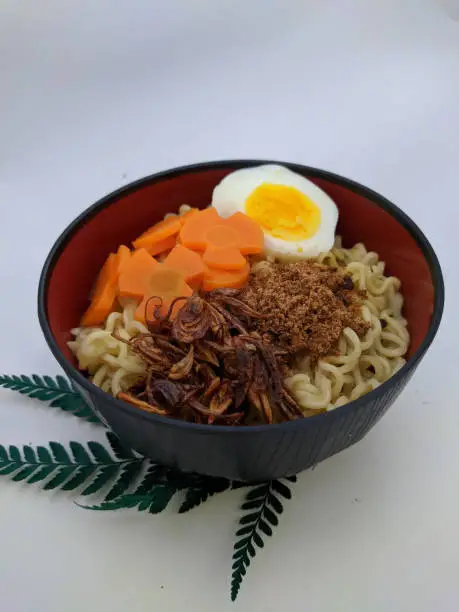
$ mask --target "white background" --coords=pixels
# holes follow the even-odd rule
[[[2,0],[0,7],[0,267],[2,330],[0,345],[0,373],[58,373],[58,367],[43,341],[36,317],[36,287],[41,266],[56,236],[81,210],[106,193],[140,176],[183,163],[234,157],[278,158],[322,167],[361,181],[397,202],[428,234],[444,268],[447,292],[446,312],[440,333],[410,385],[387,416],[362,443],[301,476],[276,532],[250,568],[236,605],[229,604],[229,578],[239,493],[223,494],[189,515],[179,516],[170,511],[156,517],[136,513],[94,514],[75,507],[71,498],[3,480],[0,487],[0,610],[5,612],[148,611],[274,611],[457,612],[459,608],[459,512],[458,299],[457,279],[459,203],[459,8],[457,0],[92,0]],[[103,439],[103,432],[3,390],[0,394],[0,442],[4,444]]]

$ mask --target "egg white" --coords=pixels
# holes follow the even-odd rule
[[[289,241],[276,237],[264,232],[265,255],[273,255],[281,259],[298,259],[314,257],[332,248],[334,242],[336,226],[338,218],[338,210],[332,199],[321,189],[307,179],[283,166],[271,164],[245,168],[229,173],[214,189],[212,199],[212,204],[216,209],[220,216],[226,218],[237,212],[245,213],[245,202],[252,192],[263,183],[277,184],[295,188],[313,201],[320,210],[321,214],[320,224],[315,234],[307,239],[295,241]]]

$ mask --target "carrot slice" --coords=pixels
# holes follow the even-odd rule
[[[115,283],[111,285],[105,285],[99,293],[97,297],[93,298],[90,305],[81,319],[81,325],[88,327],[99,325],[103,323],[107,317],[114,309],[116,298],[116,290]]]
[[[190,216],[185,222],[179,235],[180,241],[183,245],[193,250],[204,251],[211,248],[230,247],[239,251],[239,256],[235,256],[235,251],[226,250],[229,265],[225,267],[223,253],[219,258],[218,267],[231,270],[243,268],[244,264],[241,255],[261,253],[264,247],[264,238],[263,231],[257,223],[242,213],[237,213],[225,219],[221,218],[215,209],[211,207]],[[205,263],[212,265],[212,258],[208,259],[210,255],[205,255]]]
[[[188,219],[193,216],[199,212],[199,210],[195,208],[192,208],[185,213],[179,216],[179,220],[182,225],[183,226]]]
[[[119,276],[118,283],[118,293],[119,297],[131,298],[137,300],[142,300],[148,289],[150,278],[158,264],[154,258],[148,253],[146,249],[140,248],[133,253],[129,261],[125,264],[123,269]]]
[[[230,246],[225,246],[219,247],[210,246],[206,250],[203,256],[203,263],[212,268],[216,268],[226,270],[242,270],[246,264],[246,260],[237,248]]]
[[[92,291],[91,298],[92,299],[98,295],[102,290],[105,285],[109,284],[115,278],[116,272],[116,256],[114,253],[110,253],[105,262],[96,280]]]
[[[120,245],[116,254],[116,272],[118,276],[120,274],[131,257],[131,252],[128,247],[124,245]]]
[[[174,215],[166,218],[150,228],[135,240],[133,242],[134,249],[144,248],[148,250],[152,249],[153,245],[165,239],[178,234],[182,227],[178,216]]]
[[[167,251],[171,250],[177,243],[177,239],[176,235],[174,235],[152,244],[152,246],[147,249],[151,256],[155,256]]]
[[[192,295],[193,291],[185,282],[183,274],[175,270],[170,269],[166,266],[160,265],[155,270],[150,277],[148,284],[148,291],[135,312],[135,318],[140,321],[145,323],[145,321],[154,322],[156,311],[161,316],[167,316],[171,304],[176,297],[188,297]],[[172,320],[184,302],[178,302],[174,306],[171,315]]]
[[[108,314],[113,310],[116,298],[116,280],[117,276],[116,255],[111,253],[103,266],[95,283],[90,305],[82,317],[81,322],[81,326],[94,326],[103,323]]]
[[[242,288],[247,282],[250,270],[250,266],[247,262],[243,269],[231,271],[207,267],[205,271],[202,287],[203,291],[210,291],[221,288]]]
[[[240,252],[243,254],[257,254],[263,252],[264,246],[264,237],[263,232],[260,226],[248,216],[240,212],[238,212],[225,219],[225,225],[239,233],[241,237],[241,241],[239,245]]]
[[[215,208],[211,207],[198,212],[188,217],[183,226],[180,232],[180,242],[185,246],[193,250],[203,251],[206,249],[208,242],[207,234],[209,230],[222,221]]]
[[[191,287],[196,290],[200,287],[204,273],[204,265],[201,256],[197,253],[179,244],[171,251],[164,261],[164,265],[183,274],[185,282]]]

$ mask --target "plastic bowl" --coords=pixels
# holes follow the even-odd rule
[[[395,205],[373,191],[355,182],[328,172],[296,164],[258,160],[234,160],[196,164],[158,173],[132,183],[103,198],[85,211],[67,227],[51,249],[41,274],[38,296],[38,310],[41,327],[52,352],[66,373],[99,417],[130,447],[160,463],[180,470],[245,481],[262,481],[292,475],[311,467],[361,440],[392,405],[410,379],[433,340],[440,324],[444,301],[444,287],[440,265],[430,243],[413,221]],[[71,328],[76,326],[85,309],[92,283],[109,252],[115,250],[120,243],[128,243],[150,226],[184,203],[201,208],[209,205],[213,188],[226,174],[237,169],[264,163],[280,163],[314,182],[332,197],[340,210],[339,231],[347,247],[360,241],[386,261],[389,273],[400,278],[405,299],[404,315],[408,321],[411,341],[407,363],[386,382],[370,393],[331,412],[282,424],[241,427],[193,424],[148,413],[112,397],[91,383],[76,367],[75,361],[67,345]]]

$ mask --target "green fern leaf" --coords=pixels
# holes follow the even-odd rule
[[[82,444],[77,442],[72,441],[69,445],[73,456],[76,463],[83,465],[91,465],[92,461],[89,455]]]
[[[252,489],[248,491],[245,497],[245,502],[248,502],[252,500],[256,500],[258,501],[259,499],[264,497],[266,490],[266,484],[264,483],[261,485],[255,485]]]
[[[53,457],[56,462],[61,463],[65,465],[70,465],[72,462],[70,457],[63,445],[54,441],[50,441],[49,445]]]
[[[97,466],[83,466],[73,471],[73,476],[62,485],[61,490],[66,491],[72,491],[83,485],[97,470]]]
[[[139,458],[121,459],[114,459],[106,448],[98,442],[89,442],[85,445],[73,441],[69,443],[71,455],[62,444],[52,441],[49,445],[49,450],[44,446],[33,447],[29,445],[24,445],[21,450],[17,447],[12,445],[7,449],[0,444],[0,476],[10,476],[13,481],[24,481],[30,484],[41,482],[44,490],[60,489],[66,491],[73,491],[81,487],[85,487],[81,495],[91,495],[101,490],[104,486],[114,482],[110,493],[115,496],[121,495],[136,484],[137,479],[147,460]]]
[[[236,601],[243,579],[252,560],[256,555],[257,549],[264,547],[263,536],[270,537],[273,533],[272,527],[278,525],[278,515],[282,513],[284,507],[278,498],[279,494],[286,499],[291,499],[291,491],[287,485],[279,481],[271,481],[261,485],[257,485],[248,492],[242,505],[242,510],[248,512],[239,519],[239,528],[236,533],[237,540],[234,545],[231,586],[231,600]]]
[[[281,501],[274,495],[271,492],[268,497],[268,502],[273,509],[277,514],[281,514],[283,511],[283,505]]]
[[[59,408],[63,411],[93,423],[101,423],[76,389],[63,377],[58,375],[55,379],[49,376],[40,377],[35,374],[30,376],[4,375],[0,376],[0,386],[25,395],[31,398],[46,402],[53,408]]]
[[[57,469],[57,466],[53,465],[45,465],[37,469],[36,469],[32,475],[27,481],[28,484],[33,484],[42,481],[52,474],[51,473]]]
[[[23,445],[23,450],[24,458],[26,462],[32,464],[37,463],[37,460],[36,455],[34,450],[31,446],[27,445]]]
[[[273,526],[277,526],[278,524],[278,518],[276,514],[266,505],[265,509],[264,510],[264,518]]]
[[[136,457],[133,451],[123,445],[118,437],[112,432],[107,432],[106,437],[112,451],[117,459],[122,460],[131,459]]]
[[[165,509],[173,497],[180,489],[176,486],[168,482],[164,478],[164,473],[168,469],[161,466],[151,465],[139,486],[135,490],[133,493],[127,493],[120,495],[114,499],[106,500],[99,504],[88,506],[81,505],[83,508],[100,511],[109,511],[113,510],[137,508],[138,511],[148,511],[153,514],[157,514]]]
[[[9,475],[18,469],[18,464],[13,462],[6,465],[1,468],[0,469],[0,475]]]
[[[134,508],[140,504],[144,497],[140,496],[131,495],[127,494],[128,495],[123,495],[112,501],[106,502],[105,501],[99,504],[87,506],[80,504],[76,504],[85,509],[97,511],[111,511],[123,509],[127,509]]]
[[[239,522],[240,525],[246,525],[250,524],[251,525],[255,523],[258,519],[258,511],[241,517],[241,518]],[[257,511],[261,505],[259,504],[263,502],[262,501],[258,503],[257,507]]]
[[[32,378],[36,385],[38,386],[42,385],[42,382],[48,387],[52,389],[59,389],[58,378],[64,378],[60,376],[58,376],[57,375],[55,379],[47,375],[43,375],[42,379],[40,376],[34,374],[31,378]]]
[[[44,484],[43,489],[46,490],[53,490],[62,486],[68,478],[74,474],[75,470],[75,466],[71,465],[69,466],[60,467],[57,471],[53,478]]]
[[[101,467],[97,475],[90,483],[81,493],[82,496],[87,496],[95,494],[99,491],[110,482],[117,476],[120,470],[119,465],[109,465]]]
[[[134,493],[136,495],[143,495],[147,494],[156,486],[165,482],[167,471],[168,473],[168,468],[155,464],[150,464],[142,480],[139,484]]]
[[[252,533],[252,526],[250,525],[246,526],[244,526],[237,530],[236,532],[236,536],[243,536]]]
[[[192,486],[186,491],[185,498],[179,509],[179,513],[184,513],[189,511],[207,501],[212,496],[230,489],[231,482],[223,478],[214,478],[212,479],[203,479],[200,486]]]
[[[43,489],[46,491],[51,491],[55,489],[61,488],[64,483],[75,471],[75,466],[71,465],[66,465],[68,466],[61,467],[57,470],[54,476],[43,485]]]
[[[142,471],[145,460],[136,459],[122,467],[118,478],[105,497],[105,501],[111,501],[126,493],[130,487],[134,484]]]
[[[248,510],[257,509],[259,506],[259,499],[254,499],[256,500],[250,500],[243,503],[241,507],[242,510]]]
[[[63,391],[67,393],[71,393],[75,391],[75,388],[69,382],[66,378],[58,374],[55,378],[55,382],[58,388]],[[48,379],[51,377],[47,377]]]
[[[13,481],[18,482],[25,480],[34,473],[37,467],[37,466],[33,465],[29,465],[20,469],[12,478]]]
[[[16,446],[10,445],[9,448],[9,456],[10,460],[16,463],[21,464],[22,462],[22,458],[19,450]]]
[[[97,442],[91,441],[87,443],[87,445],[92,454],[94,458],[98,463],[105,464],[109,465],[109,464],[113,463],[112,457],[103,445]]]
[[[44,464],[51,464],[53,461],[51,454],[47,448],[42,446],[38,446],[36,450],[37,450],[37,453],[39,461]]]
[[[166,484],[164,485],[155,487],[152,496],[152,500],[148,507],[149,514],[157,514],[163,511],[167,506],[177,491],[175,487]],[[139,506],[139,510],[141,509]]]
[[[262,548],[264,547],[264,542],[262,538],[259,533],[255,531],[253,534],[253,540],[257,547]],[[272,531],[270,534],[266,533],[266,535],[272,535]],[[261,521],[260,523],[260,528],[261,526]]]
[[[269,537],[272,536],[273,532],[271,527],[269,526],[267,522],[266,522],[262,519],[260,519],[258,526],[260,530],[261,531],[267,536]]]
[[[273,483],[273,490],[282,496],[286,499],[291,499],[291,492],[290,490],[285,484],[278,480],[274,480]]]
[[[147,503],[146,507],[148,507],[153,499],[151,493],[149,494],[140,495],[134,494],[128,494],[122,495],[111,501],[105,501],[99,504],[88,506],[77,504],[81,507],[86,509],[100,511],[110,511],[124,509],[131,509]]]

